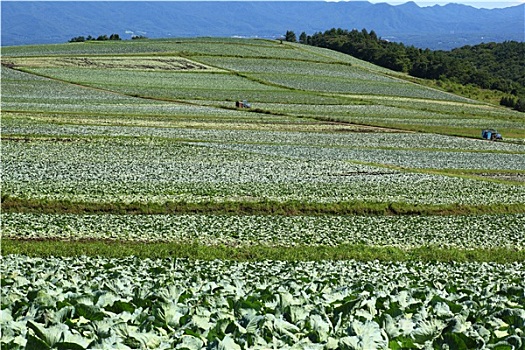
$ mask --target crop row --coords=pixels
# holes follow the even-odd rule
[[[66,112],[71,113],[90,113],[135,116],[153,115],[205,117],[207,116],[223,118],[229,116],[238,118],[253,117],[253,113],[213,108],[215,107],[163,102],[152,100],[142,99],[73,85],[30,74],[9,69],[2,68],[2,111]],[[64,122],[72,123],[66,119]]]
[[[210,73],[151,72],[95,69],[69,68],[28,68],[33,72],[71,82],[98,87],[130,94],[138,94],[145,96],[190,98],[181,92],[188,90],[204,90],[213,91],[217,94],[215,99],[222,100],[220,92],[224,90],[230,90],[230,94],[236,91],[250,92],[257,91],[283,91],[281,89],[256,82],[230,74]],[[448,100],[452,98],[449,94],[401,81],[372,81],[364,79],[350,79],[346,77],[333,77],[320,75],[261,73],[250,73],[250,76],[262,81],[295,89],[317,92],[334,92],[354,94],[398,96]]]
[[[25,347],[48,348],[70,346],[76,349],[137,348],[147,349],[200,348],[257,349],[270,348],[293,349],[383,349],[395,347],[408,348],[521,348],[525,341],[522,329],[525,319],[523,303],[525,268],[519,263],[504,265],[482,263],[452,264],[408,262],[404,263],[354,262],[278,262],[240,263],[220,261],[156,260],[86,258],[54,258],[40,259],[11,255],[2,258],[2,277],[1,316],[2,346],[20,350]]]
[[[417,116],[417,112],[413,111],[404,115],[400,114],[394,115],[383,115],[368,113],[374,110],[365,109],[361,115],[352,115],[347,117],[341,116],[332,119],[340,122],[363,123],[367,123],[371,125],[384,125],[392,127],[413,126],[415,127],[420,126],[427,127],[428,130],[432,130],[432,128],[442,128],[453,127],[459,130],[464,131],[470,128],[479,130],[479,135],[481,135],[481,130],[489,128],[506,129],[520,129],[520,135],[524,128],[521,122],[514,120],[496,120],[489,118],[471,118],[453,117],[436,119],[428,118],[424,115]],[[394,108],[381,106],[379,109],[384,108]]]
[[[298,89],[314,91],[351,93],[366,95],[392,95],[397,98],[401,96],[452,101],[473,102],[468,99],[410,83],[404,80],[392,77],[382,72],[352,66],[335,62],[328,63],[297,61],[278,59],[260,59],[225,57],[198,57],[198,61],[218,67],[244,73],[262,80]]]
[[[280,102],[285,101],[294,101],[300,103],[319,103],[336,102],[339,100],[334,98],[301,93],[278,87],[270,86],[231,74],[223,73],[194,73],[188,72],[180,73],[151,71],[153,72],[94,69],[70,68],[57,69],[52,68],[36,68],[31,71],[78,84],[109,90],[129,95],[160,99],[213,100],[232,101],[243,99],[248,99],[252,101]]]
[[[260,119],[255,113],[245,113],[233,111],[226,111],[222,114],[215,115],[212,109],[190,109],[177,111],[178,115],[174,117],[168,113],[164,115],[135,115],[131,118],[124,118],[119,114],[97,114],[55,113],[37,114],[29,112],[2,112],[2,125],[4,137],[8,135],[48,137],[60,136],[66,136],[70,138],[111,136],[116,137],[157,137],[161,138],[198,141],[210,140],[217,141],[235,140],[236,135],[243,138],[256,137],[258,131],[266,131],[258,136],[269,137],[279,131],[287,130],[294,133],[309,132],[323,132],[332,131],[337,128],[333,125],[279,116],[266,116]],[[349,126],[344,130],[359,130],[358,126]],[[197,110],[203,114],[196,115]],[[136,112],[136,109],[128,108]]]
[[[150,103],[125,105],[111,102],[107,104],[94,104],[80,103],[80,101],[66,101],[57,99],[38,102],[38,101],[33,99],[21,100],[10,99],[11,101],[3,103],[3,107],[11,111],[32,112],[39,112],[69,114],[74,114],[79,113],[83,115],[88,114],[93,114],[101,116],[105,115],[122,117],[124,115],[142,117],[146,115],[159,116],[191,117],[194,118],[204,117],[217,118],[248,118],[253,119],[257,115],[233,111],[222,111],[212,107],[191,106],[182,104],[152,104]]]
[[[512,119],[496,118],[489,116],[478,116],[470,118],[466,116],[427,111],[421,111],[390,106],[380,105],[357,105],[339,109],[339,111],[333,114],[323,115],[318,115],[320,120],[325,120],[341,122],[382,126],[394,128],[407,128],[410,130],[417,130],[423,128],[423,130],[434,131],[446,130],[450,127],[456,128],[458,132],[463,133],[470,129],[473,131],[473,135],[477,136],[481,134],[481,129],[492,128],[496,128],[502,131],[509,129],[519,130],[519,134],[523,135],[525,129],[521,120],[517,119]],[[301,114],[292,112],[291,115],[315,116],[310,113]]]
[[[316,75],[298,74],[257,73],[249,75],[264,81],[296,89],[311,91],[322,92],[355,94],[370,95],[379,95],[409,97],[431,99],[454,100],[461,101],[465,99],[447,94],[440,91],[422,87],[418,85],[400,81],[389,81],[385,82],[379,81],[373,81],[358,79],[351,79],[344,77],[332,77]]]
[[[13,99],[25,100],[28,102],[61,101],[65,103],[88,104],[89,102],[97,104],[124,103],[128,104],[141,103],[145,102],[126,96],[110,94],[93,89],[84,88],[38,76],[1,67],[2,79],[2,101],[3,109],[9,109],[5,103]]]
[[[291,117],[266,115],[262,116],[252,113],[244,113],[239,111],[207,109],[203,107],[168,104],[162,105],[146,104],[137,106],[131,105],[122,106],[122,112],[127,111],[127,115],[133,115],[133,118],[124,118],[119,114],[60,114],[56,113],[40,114],[16,113],[4,112],[2,122],[3,134],[54,136],[60,135],[79,136],[100,136],[109,135],[116,136],[153,137],[224,143],[238,143],[312,146],[354,150],[367,148],[384,149],[409,149],[478,152],[525,153],[525,145],[496,142],[424,133],[379,132],[355,133],[342,132],[352,130],[352,126],[314,122],[304,119],[295,119]],[[282,131],[292,123],[302,130],[308,130],[313,132],[298,132]],[[318,129],[333,132],[314,132]],[[220,113],[216,118],[214,113]]]
[[[211,202],[215,203],[232,202],[273,202],[328,203],[351,202],[384,203],[406,203],[414,205],[446,205],[450,204],[467,206],[524,204],[525,196],[523,186],[513,186],[426,175],[417,176],[393,176],[376,179],[368,179],[362,177],[353,182],[340,184],[323,182],[291,183],[237,182],[194,182],[190,183],[147,181],[134,182],[124,178],[117,181],[65,181],[58,179],[46,181],[4,181],[3,186],[3,194],[14,198],[74,202],[101,203],[145,204],[150,203],[160,204],[169,202],[196,203]]]
[[[243,146],[225,145],[204,143],[196,144],[165,142],[149,140],[100,140],[69,142],[38,141],[26,143],[18,141],[3,142],[3,192],[16,197],[29,198],[65,199],[85,202],[149,202],[156,203],[168,201],[258,201],[262,200],[314,202],[364,201],[371,202],[397,202],[435,204],[466,204],[525,203],[525,186],[497,184],[445,176],[401,172],[326,158],[324,154],[312,152],[320,149],[278,146],[266,150],[260,146]]]
[[[155,56],[88,56],[58,57],[35,57],[11,58],[8,62],[18,68],[23,67],[39,67],[54,68],[59,67],[82,68],[95,69],[93,68],[136,70],[184,71],[203,71],[201,70],[211,71],[212,68],[185,58],[174,56],[165,56],[161,57]]]
[[[218,57],[210,56],[212,57],[198,57],[199,62],[203,62],[213,66],[244,73],[272,73],[283,74],[310,75],[326,77],[336,77],[371,81],[386,82],[393,82],[406,83],[397,79],[391,78],[385,75],[373,73],[359,68],[348,65],[328,62],[318,62],[291,60],[286,60],[275,58],[262,59],[258,58]]]
[[[163,39],[142,41],[98,42],[92,42],[56,45],[46,45],[7,47],[2,49],[2,54],[7,62],[10,56],[42,56],[65,55],[113,55],[161,53],[192,55],[206,55],[229,56],[233,54],[237,56],[248,57],[285,57],[294,58],[300,55],[306,58],[321,60],[331,60],[324,55],[320,56],[313,51],[307,52],[297,50],[287,45],[281,45],[277,42],[265,40],[257,40],[226,38],[215,39],[211,38],[191,39],[179,38],[175,39]]]
[[[393,165],[407,168],[454,169],[491,169],[520,170],[525,169],[525,154],[512,154],[469,152],[452,152],[432,150],[371,149],[358,149],[347,147],[318,147],[295,145],[279,145],[227,144],[217,144],[209,143],[205,145],[212,147],[223,148],[281,157],[288,157],[304,159],[310,159],[348,161]]]
[[[507,247],[518,250],[525,249],[525,239],[522,230],[525,225],[525,218],[524,214],[508,215],[451,216],[266,216],[208,215],[56,215],[13,213],[4,213],[0,218],[3,238],[28,239],[58,239],[69,240],[102,239],[151,242],[155,241],[194,242],[210,245],[226,244],[235,246],[256,245],[283,246],[300,246],[309,245],[336,246],[342,244],[361,244],[369,246],[393,246],[405,249],[426,246],[433,246],[469,249]]]
[[[155,72],[139,72],[103,69],[85,69],[79,68],[59,69],[42,68],[35,70],[66,80],[111,90],[126,94],[158,98],[191,100],[194,106],[150,101],[76,86],[2,68],[3,110],[92,113],[105,114],[114,113],[140,115],[171,115],[220,116],[227,115],[240,117],[249,114],[239,111],[230,111],[196,105],[220,105],[232,108],[234,99],[248,99],[255,103],[255,107],[274,113],[285,113],[291,116],[384,125],[424,125],[466,127],[479,129],[487,127],[519,129],[523,128],[521,120],[502,114],[500,110],[466,103],[442,103],[436,100],[431,103],[424,103],[419,99],[407,98],[393,101],[386,96],[375,96],[380,86],[403,86],[417,94],[429,91],[412,84],[398,82],[380,83],[365,95],[350,94],[346,90],[343,96],[324,96],[315,91],[306,93],[273,87],[230,74]],[[342,78],[312,75],[310,79],[320,79],[314,90],[333,79],[338,80]],[[369,81],[354,81],[351,88],[366,89],[371,86]],[[352,67],[340,66],[344,68],[340,74],[346,74],[344,69],[357,70]],[[342,84],[347,84],[353,80],[344,78]],[[306,80],[302,75],[297,75],[302,83]],[[267,114],[258,118],[267,118]],[[324,69],[326,65],[318,64]]]
[[[318,104],[314,105],[304,104],[276,104],[258,103],[258,107],[278,113],[285,113],[293,115],[343,117],[348,116],[373,117],[408,118],[434,120],[438,122],[445,122],[449,119],[456,119],[460,118],[467,120],[485,119],[487,123],[493,123],[506,125],[510,123],[517,128],[522,125],[521,117],[515,112],[503,110],[499,108],[470,104],[408,98],[365,95],[344,95],[350,99],[344,104]]]

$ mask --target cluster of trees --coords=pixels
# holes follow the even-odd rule
[[[97,37],[96,38],[89,35],[87,37],[81,36],[73,37],[73,38],[68,41],[70,42],[77,42],[94,41],[98,41],[117,40],[121,40],[119,34],[112,34],[109,36],[104,34]]]
[[[392,70],[404,72],[416,77],[437,80],[446,80],[465,85],[472,85],[485,89],[500,90],[508,95],[502,99],[501,104],[525,112],[525,42],[508,41],[501,43],[489,43],[472,46],[466,46],[448,51],[422,49],[381,39],[373,30],[369,32],[365,29],[361,30],[346,30],[333,28],[323,33],[319,32],[310,36],[303,32],[299,37],[299,43],[327,48],[342,52]],[[294,42],[298,39],[293,31],[286,31],[285,40]]]
[[[525,112],[525,98],[519,98],[512,96],[505,96],[501,98],[500,104],[504,106],[509,107],[522,112]]]

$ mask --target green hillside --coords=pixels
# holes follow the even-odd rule
[[[2,62],[19,70],[65,82],[92,87],[125,95],[179,103],[188,109],[206,106],[225,108],[234,107],[233,101],[247,99],[252,102],[258,117],[265,115],[264,119],[279,116],[283,118],[330,121],[474,137],[479,137],[481,128],[496,128],[508,139],[523,139],[525,135],[523,116],[515,112],[471,100],[409,82],[397,73],[387,70],[336,52],[308,46],[261,40],[186,39],[182,40],[158,40],[122,42],[95,42],[42,46],[4,48]],[[27,106],[18,106],[15,99],[4,100],[9,110],[25,110]],[[4,85],[20,79],[9,75],[5,78]],[[40,80],[42,91],[48,89],[49,80]],[[82,113],[88,113],[87,106],[82,106]],[[57,105],[56,112],[64,111]]]
[[[408,77],[330,50],[275,41],[205,38],[81,43],[3,48],[1,74],[2,145],[1,280],[0,346],[7,349],[430,349],[521,348],[525,341],[522,330],[525,319],[525,126],[523,114],[414,83]],[[499,143],[480,139],[482,128],[497,128],[505,139]],[[237,108],[236,101],[248,100],[252,108]]]
[[[379,38],[374,31],[368,32],[365,28],[361,31],[354,29],[350,31],[336,28],[323,32],[316,33],[312,36],[301,33],[300,43],[327,48],[350,55],[387,68],[406,73],[412,76],[436,81],[442,86],[446,85],[448,90],[463,94],[467,93],[470,98],[471,93],[478,91],[474,98],[490,100],[490,95],[497,102],[523,112],[525,111],[525,100],[521,99],[525,93],[525,43],[514,41],[506,41],[502,43],[493,42],[471,46],[465,46],[448,51],[432,51],[428,49],[424,50]],[[286,40],[296,41],[294,32],[287,31]]]

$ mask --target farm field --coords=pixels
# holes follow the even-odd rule
[[[342,54],[318,48],[263,40],[197,38],[11,47],[2,48],[1,87],[2,145],[2,263],[0,322],[2,349],[269,349],[522,349],[525,345],[525,123],[524,114],[416,84],[395,73]],[[497,128],[505,138],[501,143],[480,140],[481,128]],[[248,99],[251,109],[235,108],[235,101]]]

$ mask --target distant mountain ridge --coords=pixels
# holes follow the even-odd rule
[[[236,36],[277,38],[289,30],[311,34],[333,28],[374,30],[382,38],[424,48],[445,49],[493,41],[500,42],[509,40],[524,41],[525,33],[525,4],[502,9],[479,9],[464,5],[450,4],[443,6],[420,7],[413,2],[395,6],[383,3],[374,4],[364,1],[348,2],[294,1],[211,1],[207,2],[191,1],[114,1],[2,1],[1,6],[2,46],[51,43],[63,43],[76,36],[99,35],[116,33],[125,39],[135,35],[144,35],[150,38],[201,36]]]

